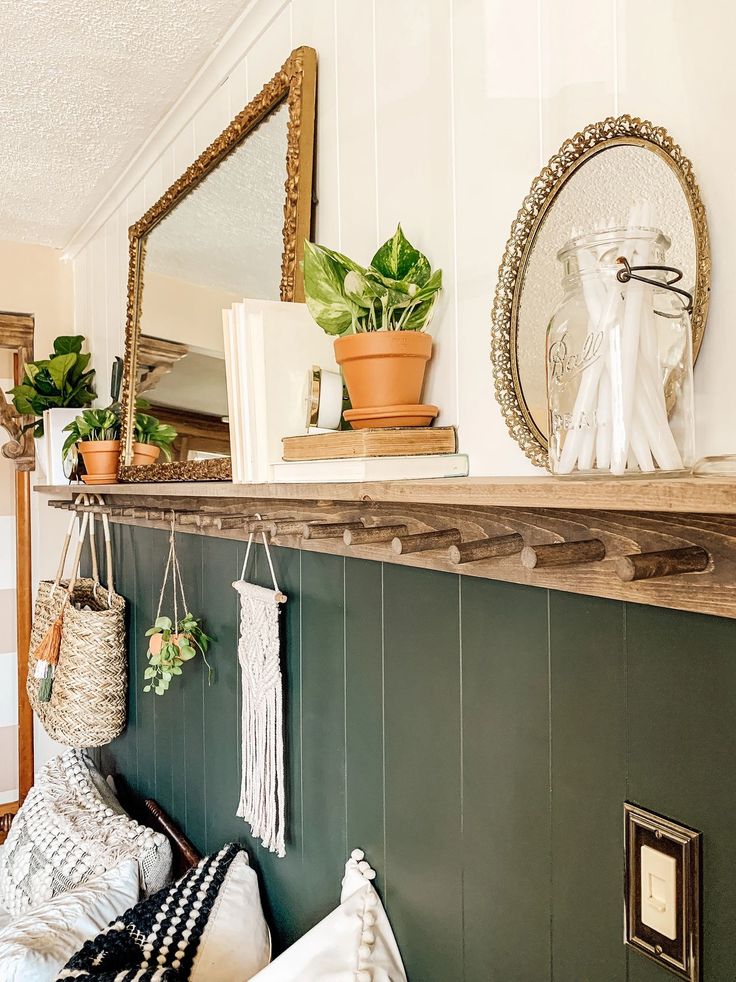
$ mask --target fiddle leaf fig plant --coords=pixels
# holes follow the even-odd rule
[[[27,363],[21,383],[9,390],[16,411],[21,415],[34,417],[33,421],[24,426],[23,431],[31,429],[36,438],[44,436],[43,414],[47,409],[62,408],[81,408],[91,404],[96,395],[93,383],[95,371],[88,368],[91,357],[90,353],[82,353],[84,336],[60,336],[54,340],[54,349],[48,358]]]
[[[429,325],[442,285],[442,270],[433,271],[427,258],[408,241],[399,225],[393,236],[378,249],[368,267],[362,267],[345,255],[325,247],[306,241],[303,265],[306,302],[313,319],[327,333],[333,335],[384,330],[422,331]]]
[[[208,684],[212,682],[212,668],[206,656],[210,643],[215,640],[204,632],[201,626],[201,621],[188,612],[176,625],[168,616],[159,616],[146,634],[150,639],[147,655],[149,664],[144,673],[145,684],[143,691],[163,695],[168,691],[171,681],[183,673],[183,664],[196,656],[198,650],[201,653],[208,670]]]

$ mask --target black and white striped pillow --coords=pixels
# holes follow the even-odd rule
[[[270,942],[260,905],[255,874],[248,866],[246,853],[236,844],[229,844],[217,853],[204,859],[176,883],[130,909],[93,940],[86,943],[64,968],[56,981],[100,982],[195,982],[199,978],[215,981],[220,978],[218,962],[219,952],[225,961],[230,953],[217,939],[217,919],[227,921],[227,935],[231,943],[233,918],[241,925],[240,947],[242,952],[245,929],[251,928],[251,949],[245,953],[248,978],[269,962]],[[207,948],[206,966],[197,971],[201,948]],[[238,883],[228,894],[228,879]],[[227,966],[227,978],[231,977],[231,966]],[[243,871],[248,873],[247,883],[243,879]]]

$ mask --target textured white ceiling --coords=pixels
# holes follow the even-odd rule
[[[63,246],[180,94],[243,7],[243,0],[0,0],[0,37],[3,41],[0,68],[0,233],[2,239]]]

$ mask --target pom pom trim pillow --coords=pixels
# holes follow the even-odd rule
[[[148,894],[163,887],[170,877],[172,859],[171,846],[166,836],[140,825],[123,813],[117,813],[103,800],[92,779],[93,764],[80,750],[70,750],[45,764],[12,825],[0,857],[0,905],[13,915],[18,915],[115,867],[127,857],[138,860],[143,893]]]
[[[408,982],[399,950],[386,913],[372,884],[376,874],[365,860],[363,850],[354,850],[345,868],[340,905],[306,934],[253,978],[252,982],[321,982],[329,980],[353,980],[357,982]]]
[[[250,867],[245,853],[237,844],[230,844],[216,854],[205,858],[173,885],[129,910],[69,960],[58,979],[80,982],[118,982],[122,979],[134,979],[138,982],[245,982],[267,965],[270,957],[270,937],[261,907],[256,874]]]

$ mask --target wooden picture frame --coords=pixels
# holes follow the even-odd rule
[[[22,426],[30,420],[18,416],[0,389],[0,428],[5,431],[9,439],[1,449],[2,455],[15,463],[16,573],[18,707],[18,780],[19,798],[18,805],[22,803],[34,781],[33,715],[26,693],[27,654],[29,650],[32,618],[31,538],[30,473],[35,468],[35,445],[31,430],[22,433]],[[22,380],[25,366],[33,357],[35,322],[31,314],[0,313],[0,348],[12,351],[14,356],[14,377],[17,385]],[[7,805],[0,809],[0,839],[6,834],[17,806]]]
[[[146,239],[150,232],[232,152],[246,139],[249,133],[283,103],[288,104],[288,126],[280,300],[299,301],[305,298],[301,265],[305,240],[311,235],[315,129],[317,56],[313,48],[301,47],[294,50],[278,72],[197,159],[129,230],[128,295],[124,373],[122,391],[121,453],[118,474],[120,482],[219,481],[232,480],[231,458],[157,464],[141,467],[131,465],[138,369]]]

